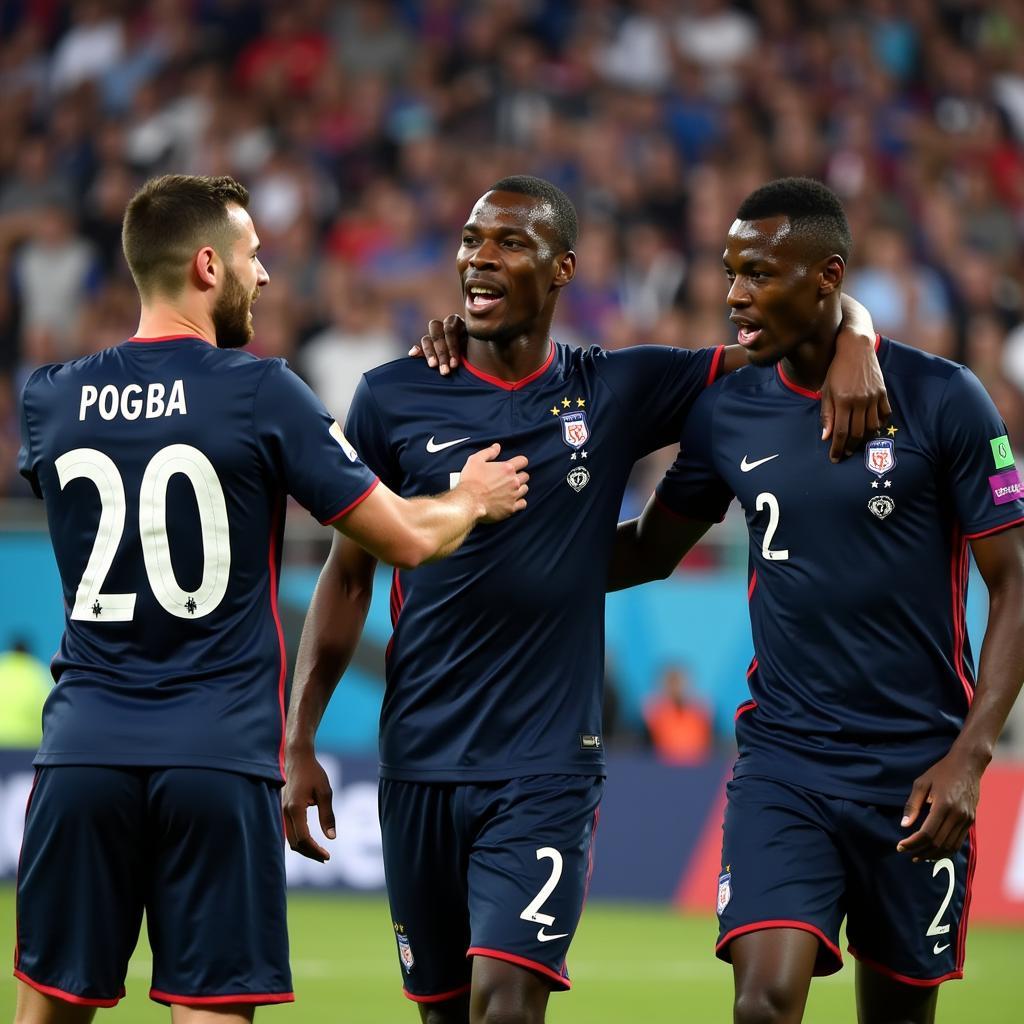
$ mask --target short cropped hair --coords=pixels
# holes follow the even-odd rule
[[[578,219],[576,209],[567,195],[553,184],[543,179],[528,175],[514,175],[503,178],[491,185],[489,191],[503,191],[526,195],[544,201],[552,210],[551,225],[554,229],[557,243],[561,251],[571,250],[576,242],[578,234]]]
[[[847,261],[852,250],[852,236],[842,203],[834,192],[821,182],[810,178],[790,177],[772,181],[754,191],[744,199],[736,213],[737,219],[751,221],[780,216],[788,217],[792,230],[800,235],[810,248],[809,254],[820,259],[835,253]]]
[[[227,213],[228,203],[247,208],[250,196],[246,188],[229,176],[214,177],[181,175],[165,175],[147,181],[128,203],[122,227],[122,245],[126,260],[140,294],[145,298],[157,293],[173,298],[179,295],[185,284],[189,262],[196,250],[205,245],[211,245],[224,256],[235,234]]]

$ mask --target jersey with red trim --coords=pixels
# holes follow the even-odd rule
[[[528,508],[502,523],[479,525],[455,554],[439,562],[396,574],[391,598],[395,629],[386,664],[386,690],[381,713],[380,750],[382,777],[407,780],[495,780],[542,773],[604,774],[601,716],[604,645],[604,600],[611,547],[626,482],[634,460],[673,441],[692,402],[719,371],[723,349],[692,352],[653,345],[613,352],[553,345],[547,361],[534,375],[510,385],[467,365],[446,379],[419,360],[401,359],[366,373],[357,390],[345,429],[369,466],[394,490],[408,497],[447,490],[471,453],[499,441],[504,459],[521,453],[530,458]]]
[[[67,364],[44,366],[31,375],[23,392],[21,471],[44,502],[66,606],[65,633],[52,665],[56,685],[44,707],[42,743],[35,763],[213,767],[280,779],[285,661],[276,597],[286,494],[292,494],[322,522],[339,517],[371,491],[377,479],[358,459],[337,425],[305,384],[279,359],[257,359],[241,351],[219,349],[196,337],[131,341]]]
[[[748,526],[750,615],[755,654],[749,673],[751,697],[737,712],[738,763],[734,774],[776,778],[844,797],[903,804],[916,777],[947,753],[962,726],[974,689],[973,661],[965,627],[969,540],[1012,526],[1024,520],[1021,484],[1002,420],[977,378],[963,366],[881,338],[878,355],[893,411],[890,426],[852,458],[834,466],[813,428],[820,413],[819,394],[792,385],[779,367],[744,369],[709,390],[697,403],[684,429],[679,457],[657,489],[657,498],[679,516],[716,522],[736,495]]]

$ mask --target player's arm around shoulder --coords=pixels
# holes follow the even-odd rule
[[[495,444],[470,456],[461,472],[459,484],[449,492],[435,497],[405,499],[381,484],[362,502],[333,525],[376,557],[400,568],[409,569],[452,553],[478,523],[500,521],[525,508],[528,488],[527,458],[522,455],[499,461],[500,446]]]

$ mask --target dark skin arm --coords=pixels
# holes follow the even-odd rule
[[[1024,680],[1024,531],[1018,528],[971,541],[972,553],[988,590],[990,602],[988,622],[981,653],[977,688],[963,727],[948,754],[916,779],[904,810],[903,828],[918,827],[896,847],[916,860],[934,860],[952,855],[961,847],[975,818],[982,774],[992,758],[993,749]],[[926,807],[924,821],[918,821]]]
[[[335,823],[332,806],[332,791],[326,773],[315,757],[315,736],[326,707],[359,642],[371,600],[376,559],[350,539],[335,535],[330,553],[316,585],[303,628],[297,656],[287,719],[285,762],[286,783],[282,797],[287,841],[292,849],[320,863],[329,859],[329,852],[311,837],[307,819],[307,808],[316,805],[321,828],[327,839],[335,839]]]
[[[670,576],[685,555],[711,527],[711,523],[686,520],[675,515],[652,496],[639,519],[622,522],[618,526],[609,567],[607,591],[619,590]]]
[[[891,413],[881,372],[875,353],[875,334],[873,322],[866,308],[850,296],[842,295],[843,320],[837,339],[836,352],[822,388],[821,410],[822,440],[831,439],[830,460],[836,462],[849,455],[882,427]],[[443,376],[458,367],[466,347],[467,336],[463,319],[455,313],[442,320],[430,320],[427,332],[410,351],[411,356],[424,356],[429,366],[437,368]],[[740,345],[726,346],[722,373],[728,373],[747,365],[747,352]]]

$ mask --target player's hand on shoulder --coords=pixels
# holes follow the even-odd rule
[[[461,472],[458,487],[463,488],[479,502],[481,511],[480,519],[484,522],[498,522],[525,508],[529,476],[525,470],[528,463],[526,456],[520,455],[501,461],[496,460],[502,449],[496,442],[488,448],[475,453],[468,458]]]
[[[464,321],[458,314],[451,314],[443,320],[433,319],[429,321],[427,331],[418,345],[414,345],[409,352],[410,356],[426,358],[428,366],[438,369],[442,375],[446,375],[458,366],[465,351],[468,337]]]
[[[975,819],[980,792],[981,767],[972,758],[955,748],[916,780],[904,809],[901,826],[909,829],[918,828],[897,844],[898,852],[911,855],[914,861],[923,860],[931,861],[951,856],[961,848]]]
[[[309,830],[307,812],[309,807],[316,806],[322,831],[327,838],[333,840],[336,835],[332,801],[333,793],[327,774],[312,752],[301,754],[289,748],[286,764],[286,783],[282,796],[283,810],[287,842],[291,849],[306,857],[322,863],[330,859],[330,853],[313,839]]]
[[[875,435],[887,422],[891,412],[884,381],[873,347],[867,350],[851,347],[838,347],[822,388],[821,407],[822,440],[831,439],[829,456],[832,463],[850,455]]]

